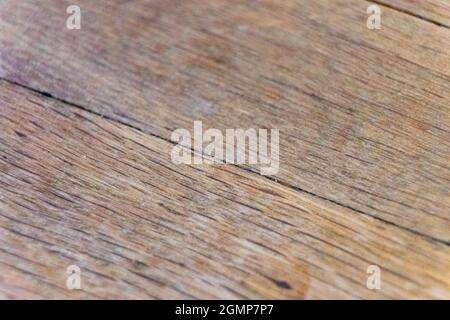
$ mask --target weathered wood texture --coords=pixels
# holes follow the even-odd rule
[[[206,127],[225,128],[273,127],[281,129],[281,168],[276,180],[286,185],[298,188],[445,243],[450,241],[449,147],[450,101],[450,30],[388,8],[383,8],[382,31],[373,31],[366,28],[368,2],[359,0],[277,1],[110,1],[100,4],[94,1],[77,1],[82,9],[82,29],[76,32],[65,29],[65,8],[71,1],[50,0],[46,1],[2,1],[0,63],[1,76],[167,139],[175,127],[191,128],[194,120],[203,120]]]
[[[373,3],[378,3],[384,5],[400,10],[404,12],[415,16],[420,19],[425,19],[431,22],[436,23],[442,26],[449,28],[450,26],[450,0],[377,0]]]
[[[373,31],[366,28],[366,0],[267,0],[257,1],[211,0],[98,1],[76,0],[82,11],[82,30],[66,30],[66,7],[74,1],[24,1],[0,0],[0,79],[0,158],[0,298],[401,298],[450,298],[450,30],[445,22],[447,1],[392,1],[382,8],[382,30]],[[280,128],[280,173],[272,178],[262,177],[245,166],[174,166],[170,160],[170,133],[177,127],[191,129],[194,120],[202,120],[206,128]],[[65,289],[66,266],[77,263],[82,269],[83,291],[75,292]],[[366,289],[366,267],[374,263],[382,268],[382,291]]]
[[[396,227],[268,180],[234,166],[175,166],[170,161],[170,143],[97,116],[2,82],[0,86],[0,242],[0,297],[51,298],[83,297],[88,298],[396,298],[450,298],[450,267],[448,246],[428,240]],[[65,268],[73,263],[82,268],[83,290],[74,292],[65,288]],[[382,290],[372,291],[366,288],[366,267],[375,263],[382,268]]]

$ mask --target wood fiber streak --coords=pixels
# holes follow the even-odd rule
[[[376,0],[375,3],[381,4],[414,16],[420,19],[425,19],[431,22],[442,26],[450,29],[450,0]]]
[[[100,4],[95,1],[78,1],[82,11],[82,30],[74,31],[65,29],[65,9],[70,1],[48,0],[44,1],[3,1],[1,13],[0,54],[0,74],[3,78],[35,89],[167,139],[175,128],[192,128],[193,120],[202,120],[205,128],[279,128],[281,133],[279,182],[308,192],[444,243],[450,242],[449,143],[450,131],[450,30],[392,9],[383,8],[382,30],[374,31],[366,28],[368,2],[359,0],[317,1],[187,1],[171,0],[139,1],[110,1]]]
[[[0,296],[4,298],[353,298],[450,298],[449,247],[334,204],[291,189],[234,166],[176,166],[170,160],[171,144],[128,127],[2,82],[0,88],[0,247]],[[70,291],[65,288],[66,268],[73,263],[81,267],[82,273],[82,291]],[[371,263],[381,266],[383,290],[376,291],[366,289],[366,269]]]
[[[382,30],[369,30],[366,26],[368,0],[172,0],[98,1],[76,0],[82,11],[82,30],[66,29],[66,8],[73,0],[0,1],[0,298],[111,298],[169,298],[350,299],[429,298],[450,299],[450,2],[446,0],[375,0],[382,10]],[[171,134],[177,127],[193,131],[193,122],[201,119],[206,128],[276,128],[280,130],[280,170],[276,176],[259,176],[259,167],[224,165],[174,165],[171,160]],[[66,268],[74,263],[82,269],[82,291],[71,291],[66,288]],[[382,290],[368,290],[366,268],[374,263],[382,269]]]

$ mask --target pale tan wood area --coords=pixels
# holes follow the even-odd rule
[[[449,247],[301,192],[296,191],[234,166],[176,166],[170,160],[171,144],[163,140],[2,82],[0,86],[1,117],[0,156],[0,236],[2,245],[0,250],[1,292],[2,297],[51,298],[85,297],[90,298],[402,298],[449,298]],[[65,267],[76,263],[83,271],[83,291],[76,292],[65,289]],[[383,290],[373,291],[366,289],[366,267],[371,264],[379,264],[383,273]]]
[[[391,7],[412,15],[420,19],[424,19],[437,24],[444,27],[450,28],[450,0],[377,0],[371,3],[377,3]]]
[[[224,128],[279,128],[281,132],[281,167],[276,181],[292,187],[298,188],[445,243],[449,242],[449,172],[450,30],[388,8],[383,8],[383,29],[377,32],[366,28],[366,1],[208,1],[110,1],[101,5],[92,1],[78,1],[83,13],[82,30],[65,30],[67,1],[44,1],[6,1],[2,7],[1,72],[4,78],[39,90],[167,139],[174,128],[191,128],[194,120],[203,120],[205,127]]]
[[[82,30],[65,29],[67,0],[25,1],[4,0],[0,2],[0,102],[0,297],[11,298],[446,298],[450,298],[450,166],[450,31],[445,21],[447,1],[374,1],[382,7],[382,30],[369,30],[366,26],[368,1],[359,0],[235,1],[218,0],[76,1],[82,12]],[[202,120],[206,128],[280,128],[280,171],[275,177],[259,177],[259,170],[245,166],[175,166],[170,159],[170,133],[177,128],[192,129],[194,120]],[[77,263],[83,270],[83,291],[75,292],[65,289],[66,266]],[[373,263],[382,268],[382,291],[366,289],[366,268]]]

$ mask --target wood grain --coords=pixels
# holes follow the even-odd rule
[[[420,19],[424,19],[432,23],[434,23],[444,27],[450,28],[450,0],[377,0],[373,3],[378,3],[401,11],[414,16]]]
[[[176,166],[169,160],[172,144],[128,127],[6,83],[0,82],[0,191],[0,298],[305,298],[450,298],[450,266],[448,246],[428,240],[396,227],[268,180],[234,166]],[[65,268],[73,263],[82,268],[82,291],[65,290]],[[366,267],[375,263],[382,268],[382,290],[374,291],[366,289]]]
[[[68,1],[5,1],[1,13],[1,75],[6,79],[38,90],[166,139],[174,128],[191,128],[194,120],[202,120],[206,126],[220,129],[258,127],[279,128],[281,132],[281,168],[276,180],[285,185],[305,191],[443,243],[449,243],[450,172],[449,168],[450,30],[387,8],[383,15],[383,29],[377,32],[366,28],[366,1],[282,1],[209,1],[110,1],[101,5],[91,1],[78,1],[83,13],[82,30],[73,32],[64,28]]]
[[[359,298],[450,298],[450,39],[448,1],[374,1],[382,7],[382,30],[366,29],[368,0],[263,0],[253,1],[219,0],[77,1],[82,11],[82,30],[66,30],[66,7],[74,2],[66,0],[24,1],[0,0],[0,233],[0,298],[266,298],[270,299]],[[176,127],[192,130],[194,120],[202,120],[205,128],[280,128],[280,171],[275,177],[262,177],[254,167],[225,165],[205,166],[177,166],[170,161],[170,135]],[[66,268],[73,263],[82,267],[82,291],[66,290]],[[367,267],[374,264],[382,268],[382,291],[366,289]]]

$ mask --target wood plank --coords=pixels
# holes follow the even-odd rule
[[[388,8],[383,16],[383,29],[375,32],[366,28],[366,1],[353,0],[327,1],[189,1],[110,1],[100,4],[90,1],[78,1],[82,11],[82,30],[74,31],[65,29],[65,8],[71,1],[48,0],[44,1],[3,1],[0,16],[0,76],[46,93],[167,139],[175,128],[192,128],[193,120],[202,120],[207,128],[279,128],[281,133],[281,163],[277,181],[291,187],[300,189],[444,243],[450,243],[449,143],[450,105],[450,31]]]
[[[195,166],[173,165],[170,159],[171,144],[158,138],[1,81],[0,86],[0,255],[0,298],[387,298],[450,298],[450,274],[449,247],[302,192],[291,189],[238,167],[229,165]],[[66,267],[73,264],[79,265],[82,271],[82,291],[70,291],[65,288]],[[378,264],[382,271],[382,290],[366,289],[366,267],[371,264]]]
[[[450,28],[450,0],[376,0],[375,2],[394,9],[403,11],[404,12],[415,16],[421,19],[425,19],[438,24],[444,27]]]

